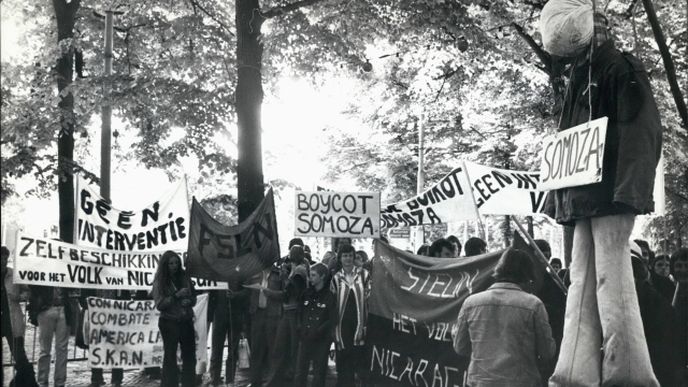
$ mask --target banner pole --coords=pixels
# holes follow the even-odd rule
[[[522,234],[525,235],[529,244],[534,250],[537,256],[545,265],[549,269],[548,272],[550,276],[561,290],[563,291],[564,295],[567,295],[567,289],[563,281],[556,273],[549,263],[547,259],[537,245],[532,237],[526,231],[519,221],[515,219],[515,216],[511,216],[512,222],[516,224]]]
[[[79,182],[81,178],[81,174],[77,173],[74,180],[75,182],[75,192],[73,200],[74,200],[73,228],[74,237],[72,242],[77,245],[80,237],[79,234],[78,222],[79,204],[80,186]]]

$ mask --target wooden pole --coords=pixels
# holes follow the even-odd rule
[[[102,121],[101,128],[101,155],[100,178],[100,193],[102,197],[108,201],[111,201],[111,117],[112,113],[111,98],[111,82],[110,78],[112,74],[113,40],[113,11],[107,9],[105,18],[104,69],[103,102],[101,110]]]

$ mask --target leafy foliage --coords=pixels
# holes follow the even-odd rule
[[[415,193],[419,127],[424,127],[425,180],[429,185],[464,159],[517,169],[537,169],[539,138],[557,124],[562,67],[538,51],[537,18],[545,0],[523,2],[415,0],[340,1],[336,0],[292,1],[266,0],[253,16],[266,18],[263,28],[264,59],[261,70],[269,93],[278,78],[288,75],[310,79],[316,87],[344,76],[354,80],[358,96],[346,111],[351,120],[341,126],[329,125],[328,180],[353,179],[361,189],[382,191],[384,202],[394,202]],[[29,52],[22,59],[2,62],[0,113],[2,156],[2,202],[12,195],[17,177],[35,175],[37,187],[30,194],[46,194],[54,190],[57,165],[55,146],[60,125],[53,67],[61,51],[73,49],[84,59],[81,75],[69,86],[74,98],[76,146],[75,167],[95,180],[92,148],[96,139],[89,127],[99,120],[103,83],[111,84],[114,115],[121,119],[113,165],[132,159],[149,168],[164,168],[173,179],[181,175],[180,163],[191,159],[197,164],[199,175],[194,177],[194,189],[204,194],[205,206],[230,220],[235,215],[231,193],[235,191],[236,152],[218,138],[234,140],[235,113],[236,49],[234,1],[185,0],[121,1],[111,5],[126,13],[115,16],[114,75],[106,79],[102,72],[102,3],[83,0],[77,18],[75,38],[56,45],[53,10],[43,2],[3,1],[3,21],[11,19],[26,31],[19,43]],[[649,230],[659,242],[669,231],[674,244],[686,239],[685,214],[687,192],[688,134],[679,122],[651,30],[639,3],[629,9],[629,1],[611,0],[605,7],[620,46],[633,50],[649,70],[665,129],[664,155],[667,161],[668,215],[650,223]],[[688,84],[686,12],[674,12],[686,4],[677,0],[655,0],[655,6],[665,32],[681,86]],[[497,229],[503,218],[487,219],[488,228]]]

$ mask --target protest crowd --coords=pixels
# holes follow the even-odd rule
[[[150,378],[160,379],[163,386],[191,386],[200,385],[203,376],[197,373],[193,318],[209,318],[213,334],[208,378],[211,386],[232,385],[240,357],[249,355],[251,386],[306,386],[310,371],[313,386],[324,386],[331,346],[336,360],[336,386],[363,386],[386,385],[371,375],[370,338],[367,334],[368,299],[375,286],[371,273],[376,266],[363,250],[355,250],[350,238],[337,238],[328,252],[319,260],[311,256],[309,247],[298,237],[289,242],[289,253],[235,290],[210,290],[209,314],[195,317],[193,308],[198,293],[184,269],[179,255],[171,251],[162,254],[150,295],[160,313],[158,321],[164,349],[162,367],[144,369]],[[537,263],[526,249],[510,248],[502,252],[492,274],[492,285],[466,299],[452,328],[452,345],[457,355],[457,372],[473,380],[510,380],[509,385],[539,386],[552,374],[563,336],[566,294],[554,284],[553,275],[570,285],[570,271],[562,266],[561,259],[551,257],[551,250],[546,240],[535,240],[537,247],[549,259],[550,269]],[[68,308],[74,302],[63,288],[15,285],[7,268],[8,249],[3,246],[3,332],[15,361],[14,386],[47,386],[51,367],[50,355],[53,338],[55,342],[54,380],[56,386],[70,385],[66,370],[67,342],[71,327],[78,323]],[[682,248],[670,254],[655,254],[644,240],[631,241],[627,258],[632,264],[644,330],[653,370],[662,386],[680,386],[686,371],[685,330],[688,311],[688,249]],[[430,257],[437,260],[458,261],[484,256],[488,247],[482,239],[473,236],[463,245],[454,235],[435,240],[428,248]],[[21,301],[30,299],[28,308],[32,323],[39,326],[40,353],[36,375],[24,351]],[[92,387],[104,385],[102,370],[93,368]],[[112,385],[121,386],[122,372],[112,369]],[[247,340],[250,355],[239,345],[241,337]],[[177,364],[177,346],[181,349],[181,373]],[[225,339],[228,353],[223,366]]]
[[[162,387],[236,385],[237,369],[247,370],[251,387],[326,386],[331,359],[336,363],[336,387],[375,386],[613,386],[688,386],[688,248],[654,252],[647,241],[630,239],[636,215],[652,213],[654,172],[661,152],[661,124],[645,72],[636,58],[616,50],[602,14],[588,10],[590,24],[558,23],[550,1],[542,11],[544,46],[551,54],[574,58],[560,125],[562,135],[592,135],[584,160],[599,160],[593,168],[573,166],[570,177],[554,171],[556,150],[574,142],[559,137],[544,145],[544,168],[540,173],[500,169],[464,162],[427,190],[407,200],[381,207],[379,192],[298,191],[295,195],[295,232],[285,255],[280,253],[272,188],[250,216],[231,228],[217,221],[193,198],[190,209],[184,181],[167,197],[140,211],[118,211],[84,181],[76,180],[75,244],[18,233],[13,250],[2,246],[2,333],[14,359],[10,385],[20,387],[72,386],[67,368],[69,338],[87,350],[92,387],[105,386],[107,373],[113,386],[123,386],[123,370],[138,369]],[[574,229],[571,260],[553,256],[549,241],[515,231],[510,246],[491,246],[477,235],[462,241],[448,234],[412,251],[394,247],[381,230],[477,219],[484,215],[531,216],[541,213]],[[27,359],[24,317],[38,329],[39,356],[35,365]],[[304,237],[331,240],[322,256],[315,256]],[[567,178],[592,170],[591,180],[570,183]],[[592,76],[599,95],[589,99]],[[587,34],[573,34],[575,28],[589,30]],[[575,152],[565,160],[582,159]]]

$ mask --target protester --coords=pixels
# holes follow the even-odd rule
[[[462,245],[458,238],[457,237],[453,235],[449,235],[446,239],[450,242],[451,242],[454,248],[453,249],[454,253],[454,257],[460,257],[462,250]]]
[[[282,298],[282,312],[275,336],[274,349],[270,357],[270,371],[267,386],[281,386],[284,380],[291,380],[294,376],[296,359],[298,352],[297,319],[297,311],[308,282],[308,266],[302,246],[294,245],[290,250],[287,261],[281,267],[280,277],[283,291]]]
[[[325,387],[329,349],[332,341],[331,336],[332,330],[337,320],[337,313],[335,297],[326,285],[329,271],[326,265],[318,263],[310,268],[310,286],[306,291],[298,311],[299,348],[294,383],[294,387],[305,387],[309,369],[312,362],[313,372],[312,387]]]
[[[570,285],[561,354],[550,382],[551,386],[590,385],[640,385],[650,387],[659,385],[652,371],[633,281],[631,264],[627,258],[629,238],[637,215],[651,212],[653,208],[652,194],[656,167],[661,155],[662,125],[646,71],[641,62],[631,55],[615,48],[606,17],[594,9],[593,3],[550,0],[541,11],[541,34],[545,48],[549,53],[573,60],[559,127],[561,131],[604,117],[608,118],[605,144],[602,164],[598,166],[601,177],[601,182],[558,189],[549,192],[545,200],[543,212],[561,224],[574,227]]]
[[[337,382],[337,387],[347,387],[354,386],[356,374],[360,380],[364,380],[364,349],[367,314],[367,300],[369,275],[367,271],[354,265],[355,249],[350,245],[343,245],[338,252],[338,258],[341,268],[335,275],[331,283],[331,291],[336,296],[337,308],[337,323],[335,327]]]
[[[13,378],[10,382],[10,387],[33,387],[38,386],[33,367],[29,361],[25,352],[24,342],[25,324],[24,314],[19,303],[28,299],[29,295],[29,290],[27,286],[14,284],[12,269],[7,267],[10,251],[6,246],[2,246],[0,250],[1,254],[1,277],[4,282],[0,285],[2,310],[0,316],[2,323],[2,335],[6,340],[15,363],[14,368],[15,374]],[[4,367],[2,367],[3,379],[4,381]]]
[[[658,254],[651,263],[650,268],[651,266],[651,272],[659,276],[669,278],[670,276],[670,261],[671,259],[669,255],[665,254]]]
[[[306,246],[303,246],[304,254],[304,256],[309,265],[311,265],[315,263],[311,253],[311,249],[308,245],[304,245]]]
[[[326,251],[323,256],[321,260],[322,263],[325,264],[331,271],[336,265],[336,253],[335,253],[331,251]]]
[[[678,378],[677,383],[688,384],[688,248],[681,248],[672,254],[671,259],[671,273],[676,281],[676,287],[672,302],[672,306],[676,312],[678,329],[675,335],[677,346],[676,345],[677,354],[682,371]]]
[[[292,238],[289,243],[288,246],[289,251],[294,246],[299,246],[303,248],[305,244],[302,239],[297,237],[298,238]],[[284,263],[288,261],[289,257],[290,256],[286,255],[278,259],[274,264],[277,268],[281,267]]]
[[[468,257],[479,255],[487,252],[487,243],[480,238],[476,237],[470,237],[466,242],[465,247],[464,245],[465,256]]]
[[[644,264],[648,267],[650,267],[650,263],[654,260],[655,256],[655,255],[651,248],[650,247],[648,242],[644,240],[640,239],[636,239],[632,242],[634,242],[641,248],[642,252],[642,256],[641,258]]]
[[[448,240],[443,238],[439,238],[432,243],[429,248],[428,252],[430,257],[443,258],[455,258],[455,246]]]
[[[156,271],[151,291],[156,307],[160,312],[158,324],[163,341],[164,354],[162,370],[161,387],[177,387],[179,370],[177,364],[177,348],[181,346],[181,355],[183,364],[181,381],[182,387],[193,387],[195,382],[196,355],[195,348],[194,313],[192,309],[196,302],[196,297],[194,288],[189,277],[183,268],[181,260],[178,254],[172,251],[166,251],[162,255]]]
[[[282,311],[283,287],[279,268],[273,265],[256,274],[245,287],[250,287],[251,291],[249,309],[251,334],[250,377],[251,387],[259,387],[263,385],[263,370],[270,370],[270,356],[273,351],[275,338]]]
[[[557,284],[550,274],[548,274],[545,265],[537,265],[534,270],[540,270],[539,276],[542,280],[540,285],[534,294],[541,300],[545,307],[556,347],[555,355],[559,354],[563,334],[566,303],[566,296],[563,290]],[[557,258],[551,258],[551,248],[548,242],[543,239],[536,239],[534,242],[543,254],[545,258],[552,260],[550,262]],[[554,371],[554,362],[548,364],[549,368],[541,370],[547,379]],[[559,268],[561,266],[561,261],[557,259]]]
[[[332,251],[336,254],[337,254],[340,248],[345,245],[352,245],[352,239],[347,237],[340,237],[338,238],[333,238],[333,249]]]
[[[357,250],[355,254],[354,264],[358,267],[364,267],[369,260],[368,255],[364,250]]]
[[[653,258],[653,259],[650,263],[651,270],[649,271],[650,281],[651,285],[669,302],[671,302],[673,298],[676,286],[671,277],[670,270],[670,262],[671,260],[669,256],[664,254],[660,254]]]
[[[416,255],[427,256],[429,256],[429,250],[430,246],[426,244],[424,244],[417,250]]]
[[[73,310],[74,304],[70,301],[67,289],[57,287],[39,286],[30,286],[29,320],[39,327],[39,333],[40,353],[38,363],[38,370],[37,381],[40,387],[47,387],[49,383],[52,344],[54,337],[55,345],[54,387],[65,387],[70,328],[76,326],[75,315]]]
[[[227,384],[234,382],[236,362],[238,358],[238,346],[243,326],[243,317],[248,310],[246,304],[250,290],[244,288],[240,291],[222,290],[216,290],[210,291],[208,305],[208,309],[212,323],[212,334],[210,368],[211,386],[220,386],[222,382],[221,374],[222,368],[222,363],[225,341],[227,342],[228,354],[225,363],[225,380]]]
[[[488,290],[469,296],[465,301],[460,311],[453,340],[454,349],[464,362],[469,360],[467,379],[470,386],[542,386],[544,379],[539,369],[547,368],[555,353],[555,346],[544,305],[539,299],[522,290],[533,278],[533,267],[530,257],[523,251],[510,248],[505,251],[495,269],[493,276],[496,282]]]
[[[679,368],[678,359],[676,355],[674,334],[677,329],[675,313],[669,301],[653,288],[649,281],[650,275],[641,247],[637,242],[630,241],[630,252],[641,317],[653,371],[661,386],[676,386],[677,371]]]

